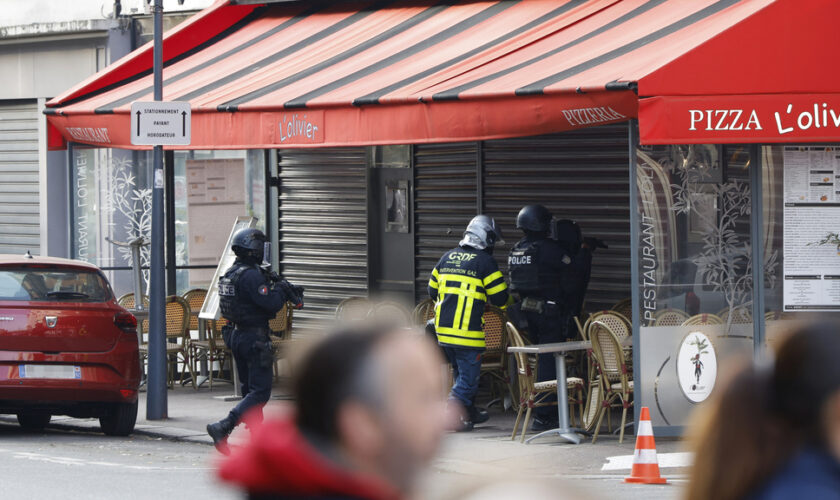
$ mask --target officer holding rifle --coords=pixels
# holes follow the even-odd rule
[[[235,360],[243,398],[221,421],[207,425],[207,430],[218,450],[223,453],[228,454],[227,438],[246,413],[253,408],[261,416],[261,410],[270,397],[273,375],[274,352],[270,337],[269,321],[288,303],[298,309],[303,307],[303,288],[293,285],[260,265],[264,259],[266,236],[259,229],[247,228],[238,231],[232,239],[232,249],[236,256],[236,260],[219,281],[218,287],[221,315],[229,322],[222,330],[225,343],[231,350]]]

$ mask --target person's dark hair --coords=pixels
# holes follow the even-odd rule
[[[293,394],[297,401],[297,425],[303,432],[332,441],[338,440],[337,416],[339,408],[348,400],[355,400],[374,406],[380,405],[381,389],[378,385],[378,365],[371,360],[371,355],[382,341],[393,333],[393,328],[375,325],[367,325],[359,329],[339,331],[324,338],[302,360],[293,384]]]
[[[819,322],[798,328],[778,346],[774,366],[763,368],[747,365],[737,372],[699,414],[692,439],[696,457],[686,498],[690,500],[713,498],[720,500],[733,500],[743,498],[753,493],[787,462],[803,446],[824,447],[826,442],[823,413],[827,400],[840,389],[840,328],[837,323]]]

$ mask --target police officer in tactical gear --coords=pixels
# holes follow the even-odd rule
[[[483,326],[483,315],[486,302],[505,308],[509,297],[504,278],[492,256],[493,249],[496,243],[503,243],[501,232],[492,218],[478,214],[468,225],[459,246],[445,253],[433,270],[428,285],[429,296],[435,301],[434,329],[439,344],[453,368],[454,384],[449,396],[450,408],[462,407],[460,426],[455,431],[470,431],[475,424],[484,423],[489,417],[486,411],[475,406],[474,402],[478,387],[482,354],[486,348]]]
[[[567,280],[572,259],[568,252],[556,241],[550,238],[552,215],[546,207],[534,204],[523,207],[517,216],[516,227],[524,232],[525,236],[512,249],[508,258],[511,291],[518,296],[519,301],[513,309],[527,322],[528,334],[532,343],[541,344],[565,341],[568,336],[568,327],[575,306],[571,301],[574,290]],[[557,412],[550,406],[535,408],[534,430],[545,430],[557,427]],[[557,379],[555,362],[551,354],[539,355],[537,381],[553,380]]]
[[[268,322],[290,301],[301,304],[302,289],[280,281],[277,276],[259,267],[263,260],[266,237],[259,229],[247,228],[237,231],[232,240],[232,249],[236,256],[236,260],[219,281],[218,289],[221,314],[230,324],[223,329],[224,342],[233,353],[240,382],[243,399],[221,421],[207,425],[207,431],[219,451],[227,454],[227,437],[248,411],[256,407],[258,414],[270,397],[273,376],[272,367],[274,360]]]

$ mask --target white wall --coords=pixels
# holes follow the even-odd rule
[[[63,23],[75,21],[103,19],[113,17],[114,5],[114,0],[0,0],[0,26],[14,26],[47,23]],[[182,10],[200,10],[211,5],[214,0],[185,0],[183,5],[179,5],[177,0],[164,0],[164,12],[172,12]],[[127,15],[148,13],[148,5],[146,0],[122,0],[122,14]]]

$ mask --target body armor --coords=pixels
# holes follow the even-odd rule
[[[257,317],[265,316],[265,312],[260,309],[257,305],[248,301],[242,300],[238,291],[238,282],[242,275],[251,267],[243,263],[236,263],[225,273],[218,283],[219,300],[221,315],[227,320],[236,325],[242,325]]]
[[[539,262],[540,248],[543,242],[537,241],[514,247],[509,256],[508,260],[510,276],[510,287],[512,291],[521,295],[539,295],[541,290]]]

